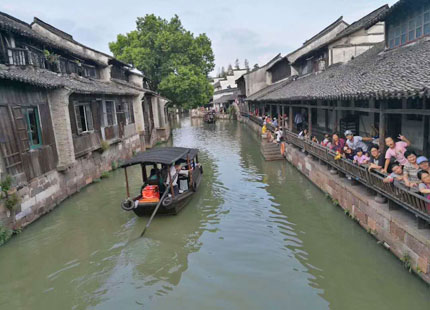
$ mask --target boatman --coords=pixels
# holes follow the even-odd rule
[[[179,188],[177,183],[179,175],[184,175],[188,177],[188,170],[182,170],[182,167],[180,163],[176,163],[176,164],[171,166],[170,170],[170,174],[172,181],[172,186],[175,197],[176,196],[179,194]],[[168,186],[170,182],[170,178],[168,177],[166,180],[166,185]]]

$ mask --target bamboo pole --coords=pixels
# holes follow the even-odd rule
[[[127,198],[130,198],[129,186],[128,177],[127,171],[127,167],[124,168],[125,174],[126,186]]]

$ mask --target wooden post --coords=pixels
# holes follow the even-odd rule
[[[169,180],[169,184],[171,191],[172,198],[174,198],[174,193],[172,181],[172,177],[170,171],[170,167],[167,169],[169,169],[168,172]]]
[[[381,102],[380,104],[379,119],[379,145],[381,152],[385,149],[385,144],[386,132],[385,128],[386,116],[384,112],[383,112],[385,109],[385,102]]]
[[[312,135],[312,108],[309,107],[308,110],[308,129],[309,135]]]
[[[427,156],[429,149],[429,129],[430,131],[429,124],[429,116],[425,115],[424,117],[423,115],[423,125],[422,123],[423,129],[423,154],[426,154]],[[427,104],[425,96],[423,99],[423,109],[427,110]]]
[[[192,172],[190,162],[189,155],[187,155],[187,159],[189,178],[189,185],[190,189],[191,187],[193,188]]]
[[[146,166],[143,164],[141,164],[142,174],[142,178],[145,185],[147,182],[147,177]]]
[[[293,129],[293,107],[291,106],[289,106],[289,129],[292,133]]]
[[[127,167],[124,168],[125,173],[126,187],[127,198],[130,198],[129,186],[128,177],[127,171]]]
[[[329,130],[329,111],[328,109],[324,109],[324,116],[325,120],[324,124],[325,130],[328,134]],[[324,101],[321,101],[322,105],[324,105]]]

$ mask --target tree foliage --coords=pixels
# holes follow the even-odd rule
[[[244,61],[244,66],[247,71],[251,70],[250,69],[249,64],[249,62],[246,58]]]
[[[239,70],[240,68],[240,64],[239,59],[236,59],[235,62],[235,69]]]
[[[143,72],[150,81],[151,87],[162,95],[168,98],[174,103],[185,108],[192,108],[207,103],[213,95],[213,89],[208,80],[208,74],[214,69],[214,56],[210,40],[204,33],[195,36],[184,28],[177,14],[168,21],[152,14],[137,18],[136,29],[126,34],[119,34],[116,41],[109,44],[110,49],[116,58],[132,65]]]

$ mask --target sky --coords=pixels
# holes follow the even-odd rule
[[[219,0],[208,1],[204,0],[102,0],[0,0],[0,10],[30,24],[35,16],[52,25],[72,35],[75,40],[94,49],[110,54],[108,43],[114,41],[119,33],[125,34],[135,29],[135,19],[153,13],[169,20],[175,13],[179,16],[185,28],[195,34],[206,33],[211,40],[216,64],[213,74],[214,76],[223,65],[226,69],[229,65],[239,59],[241,67],[247,58],[251,67],[257,63],[261,66],[279,53],[285,55],[301,46],[305,40],[311,37],[342,16],[350,24],[385,4],[393,5],[396,0],[286,0],[237,0],[233,1]]]

